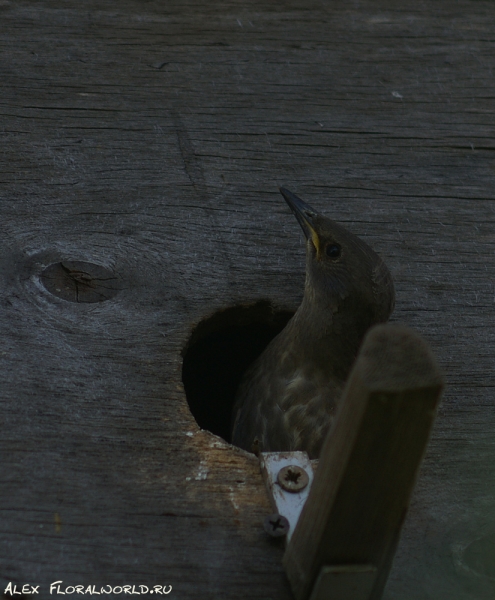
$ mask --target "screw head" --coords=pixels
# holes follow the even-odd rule
[[[287,518],[277,513],[269,515],[264,519],[264,529],[270,536],[275,537],[281,537],[286,536],[290,528],[290,524]]]
[[[306,471],[301,467],[297,465],[290,465],[282,468],[277,475],[277,483],[286,491],[296,493],[301,491],[309,484],[309,477]]]

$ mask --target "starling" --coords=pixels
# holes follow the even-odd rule
[[[287,189],[281,187],[280,191],[299,222],[307,239],[306,248],[306,276],[303,300],[293,317],[246,372],[237,391],[233,414],[232,443],[248,451],[306,451],[310,458],[318,458],[322,445],[332,421],[347,378],[365,333],[374,324],[387,321],[394,307],[394,289],[390,272],[382,260],[366,243],[337,223],[320,214]]]

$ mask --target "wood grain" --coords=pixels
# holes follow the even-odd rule
[[[55,580],[101,584],[172,584],[176,598],[289,599],[291,594],[281,564],[283,549],[266,539],[260,525],[269,508],[256,460],[199,429],[189,411],[181,383],[182,351],[197,323],[219,310],[264,299],[292,311],[301,298],[304,275],[303,237],[276,188],[282,184],[360,236],[382,255],[393,272],[398,299],[394,319],[416,328],[431,345],[447,375],[447,388],[384,595],[385,600],[492,600],[495,581],[475,570],[466,557],[467,545],[495,531],[495,460],[493,394],[494,290],[494,56],[495,5],[487,0],[404,4],[388,0],[345,2],[279,0],[145,1],[3,0],[0,4],[1,92],[0,356],[2,435],[0,439],[0,580],[46,585]],[[93,304],[66,302],[48,293],[38,281],[44,266],[63,261],[89,261],[116,272],[123,287],[111,300]]]

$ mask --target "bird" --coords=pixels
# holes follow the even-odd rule
[[[282,331],[276,336],[243,375],[235,396],[232,415],[232,444],[255,454],[263,452],[305,451],[311,459],[318,458],[324,441],[334,419],[346,381],[366,332],[374,324],[386,322],[394,309],[395,297],[393,281],[389,270],[383,261],[368,244],[336,222],[318,212],[288,189],[280,188],[281,193],[300,225],[306,238],[306,272],[303,299],[298,309]]]

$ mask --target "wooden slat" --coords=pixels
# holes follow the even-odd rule
[[[411,329],[397,325],[381,325],[372,329],[366,337],[345,390],[341,407],[324,445],[311,491],[284,557],[285,568],[297,600],[307,600],[323,566],[334,567],[349,565],[370,565],[378,570],[368,600],[378,600],[382,595],[421,460],[425,451],[443,385],[443,378],[428,345]],[[358,600],[364,596],[352,591],[353,574],[348,579],[347,600]]]

